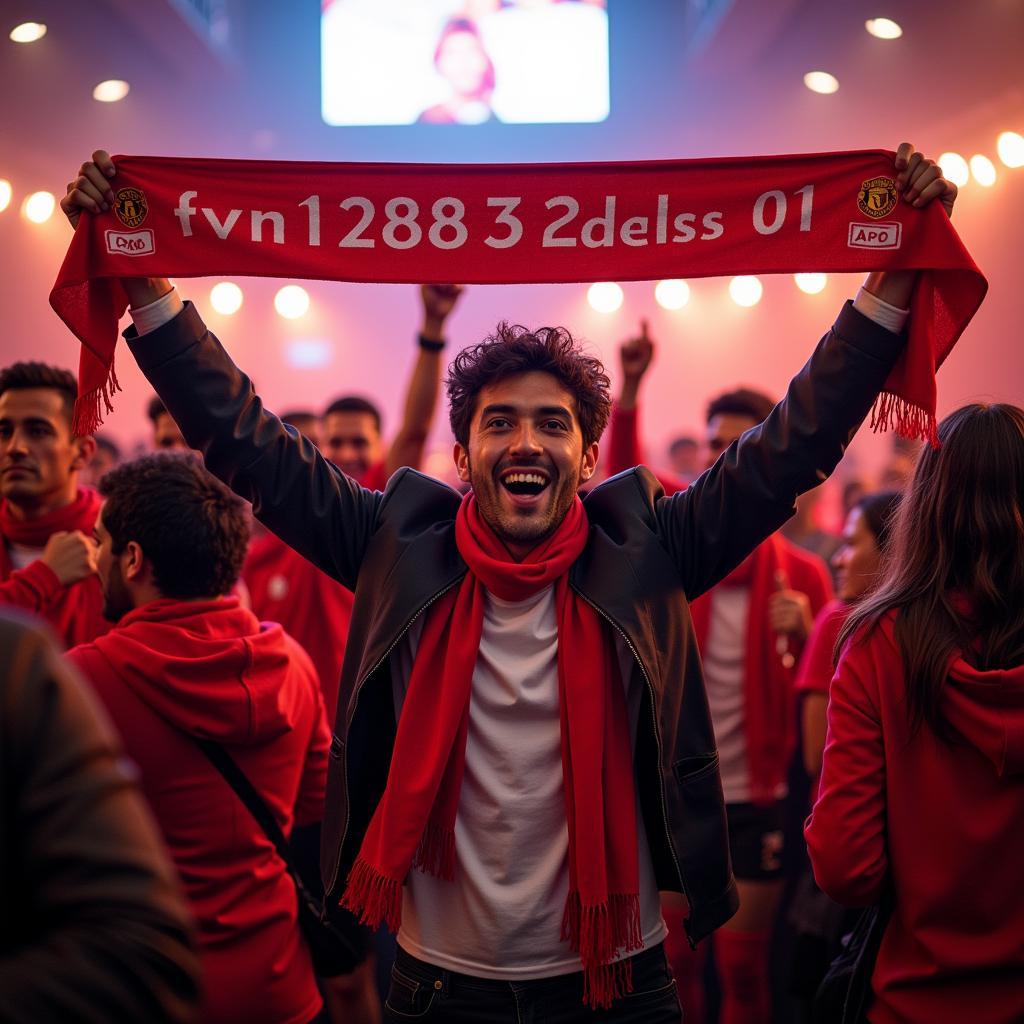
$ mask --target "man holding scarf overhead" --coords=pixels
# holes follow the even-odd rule
[[[248,380],[165,279],[121,279],[136,324],[125,334],[139,364],[209,468],[253,504],[260,520],[318,566],[356,591],[326,797],[322,866],[329,900],[399,930],[399,950],[387,1010],[390,1020],[515,1021],[540,1004],[550,1021],[679,1021],[678,1001],[661,946],[666,931],[657,905],[659,888],[687,895],[687,934],[696,943],[736,911],[717,756],[687,602],[711,588],[793,512],[794,498],[829,474],[882,388],[902,349],[901,337],[848,303],[766,422],[737,441],[685,491],[666,498],[648,470],[637,468],[601,484],[581,503],[576,490],[593,475],[610,405],[605,370],[561,329],[498,328],[494,336],[458,354],[447,378],[457,470],[473,489],[465,499],[443,484],[407,469],[394,474],[383,494],[363,490],[264,409]],[[906,144],[891,172],[906,201],[953,203],[956,189]],[[62,205],[72,222],[113,202],[111,158],[99,151],[72,183]],[[873,274],[865,287],[882,303],[905,310],[910,305],[916,272]]]

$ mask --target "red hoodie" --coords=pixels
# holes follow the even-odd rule
[[[864,641],[856,637],[845,649],[830,691],[827,738],[819,797],[804,828],[815,876],[821,888],[840,903],[857,906],[877,901],[889,872],[897,890],[895,911],[884,935],[873,978],[876,999],[868,1017],[875,1024],[1020,1024],[1024,1019],[1024,668],[980,673],[957,657],[942,691],[942,712],[957,738],[945,743],[925,724],[915,733],[909,724],[901,656],[893,635],[892,613]]]
[[[159,600],[133,610],[108,634],[69,652],[67,657],[91,680],[122,736],[127,753],[139,767],[143,789],[165,837],[198,921],[206,987],[202,1019],[207,1024],[307,1024],[322,1006],[308,952],[298,927],[294,884],[270,842],[243,804],[190,737],[210,738],[223,744],[274,812],[284,831],[321,818],[330,740],[313,666],[301,648],[277,624],[262,624],[233,597],[204,601]]]

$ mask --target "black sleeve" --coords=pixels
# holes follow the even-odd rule
[[[791,381],[786,395],[763,423],[741,435],[714,464],[685,490],[657,502],[658,529],[682,577],[685,593],[690,601],[716,584],[793,514],[796,496],[823,482],[834,469],[883,386],[904,345],[904,340],[861,314],[848,301],[834,325],[817,346],[809,361]]]
[[[0,621],[0,787],[3,803],[0,860],[0,1023],[9,1024],[133,1021],[180,1023],[196,1019],[199,966],[193,950],[191,921],[172,868],[142,798],[119,755],[112,731],[80,680],[40,632],[3,617]]]
[[[325,459],[308,440],[265,409],[249,378],[237,368],[219,342],[206,328],[191,302],[168,323],[140,338],[133,327],[124,333],[138,364],[177,423],[189,445],[201,452],[207,468],[252,505],[255,516],[290,546],[348,588],[354,591],[360,566],[372,533],[382,495],[362,488]]]

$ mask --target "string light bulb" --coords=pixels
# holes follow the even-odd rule
[[[595,311],[605,314],[610,314],[616,311],[622,306],[624,299],[624,294],[620,286],[613,282],[594,282],[587,291],[587,299],[590,305]]]
[[[729,292],[733,302],[742,307],[751,307],[760,302],[763,294],[763,285],[757,276],[742,275],[732,278],[729,284]]]

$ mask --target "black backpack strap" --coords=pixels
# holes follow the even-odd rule
[[[294,876],[296,872],[288,842],[271,810],[253,786],[248,778],[222,746],[214,741],[194,737],[196,743],[210,761],[232,788],[274,845],[277,852]]]

